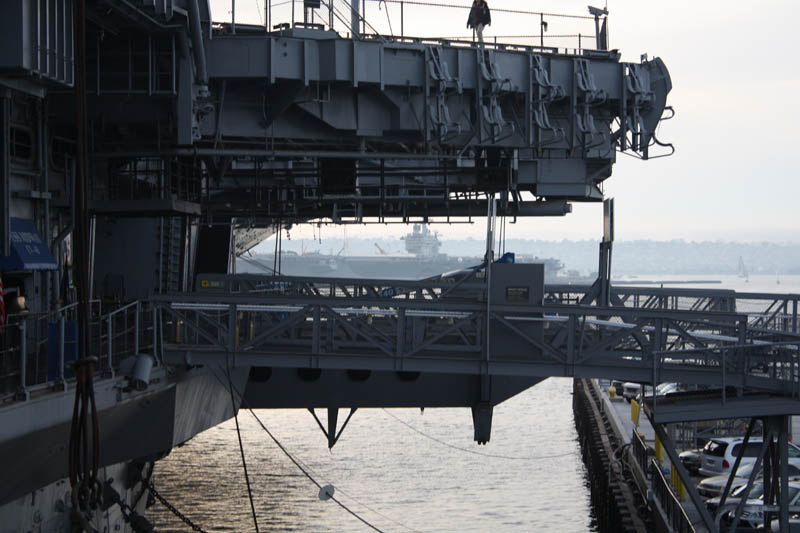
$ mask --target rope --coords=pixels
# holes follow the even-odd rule
[[[394,34],[391,21],[390,18],[388,6],[386,4],[385,0],[379,0],[378,3],[379,10],[380,8],[380,2],[383,1],[384,4],[386,8],[385,11],[386,16],[388,25],[390,30],[390,35],[394,38]]]
[[[386,408],[381,409],[389,416],[413,431],[421,435],[426,438],[438,443],[444,446],[464,452],[485,457],[513,460],[525,460],[530,461],[551,459],[569,456],[574,456],[574,452],[550,455],[530,457],[520,456],[514,456],[495,454],[491,454],[477,451],[467,448],[459,447],[425,433],[404,421],[388,411]]]
[[[382,42],[386,42],[377,30],[365,19],[365,13],[359,13],[358,16],[359,21],[364,23],[365,27],[365,31],[367,26]],[[350,29],[351,33],[354,37],[356,33],[363,37],[362,33],[357,27],[355,30],[352,28],[338,16],[339,10],[334,4],[334,0],[330,0],[334,13],[337,14],[337,18],[341,21]],[[352,6],[349,0],[341,0],[349,10],[352,10]],[[322,3],[327,6],[329,4]],[[352,0],[357,2],[358,0]]]
[[[96,358],[92,356],[90,285],[89,280],[89,247],[88,180],[89,166],[88,159],[86,61],[86,0],[76,0],[74,4],[73,29],[75,68],[75,88],[76,160],[77,164],[76,187],[76,225],[74,235],[74,265],[77,270],[76,284],[78,291],[78,340],[79,358],[75,368],[77,376],[74,404],[68,446],[68,473],[72,490],[71,499],[84,529],[90,531],[88,522],[92,513],[102,502],[102,490],[98,477],[99,469],[100,441],[97,410],[94,391],[93,374]]]
[[[232,381],[229,382],[231,394],[235,391],[241,401],[248,409],[251,414],[262,428],[282,451],[302,473],[306,477],[321,491],[323,487],[310,473],[308,468],[303,466],[302,462],[296,459],[268,429],[265,425],[255,413],[248,405],[242,394],[233,386]],[[372,524],[352,510],[331,494],[327,493],[330,499],[347,512],[370,528],[380,533],[383,533],[381,529]],[[212,368],[212,375],[225,387],[225,384]],[[400,525],[401,524],[377,512],[376,513]],[[406,526],[402,526],[412,531],[417,531]]]
[[[256,533],[259,532],[257,517],[247,468],[245,456],[238,419],[238,413],[236,407],[233,390],[233,386],[230,374],[230,370],[228,367],[227,374],[232,406],[236,427],[237,436],[241,455],[246,484]]]
[[[352,29],[349,24],[349,23],[344,20],[340,14],[338,10],[333,3],[334,0],[331,0],[331,4],[328,4],[325,0],[321,0],[322,5],[329,8],[336,18],[344,25],[346,29],[352,33]]]
[[[261,9],[260,5],[259,0],[255,0],[256,7],[259,14],[259,18],[261,25],[261,26],[265,26],[264,16],[264,12]]]
[[[249,411],[261,427],[269,436],[281,450],[309,480],[321,490],[323,486],[313,478],[311,474],[304,468],[269,430],[255,413],[252,409],[248,408]],[[353,511],[331,494],[327,495],[343,509],[363,523],[375,531],[383,533],[381,530]]]
[[[102,500],[102,489],[98,479],[99,467],[99,430],[93,382],[93,366],[98,359],[94,357],[84,357],[76,362],[75,366],[77,375],[75,396],[69,440],[68,457],[68,469],[72,494],[72,505],[81,511],[81,515],[90,516],[89,510],[97,509]],[[91,463],[89,457],[90,427],[91,425]]]
[[[415,533],[422,533],[422,532],[406,525],[386,515],[364,503],[354,496],[343,489],[339,486],[335,484],[337,490],[343,494],[368,510],[397,525]],[[313,474],[315,470],[299,458],[295,457],[296,460],[309,472]],[[295,476],[302,477],[301,475],[297,475]]]

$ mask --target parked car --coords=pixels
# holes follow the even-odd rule
[[[659,384],[656,388],[656,397],[665,396],[671,393],[680,391],[678,383],[672,383],[668,382]],[[636,401],[641,404],[644,398],[652,396],[652,388],[649,386],[645,386],[644,394],[640,391],[635,397]]]
[[[697,476],[701,463],[701,457],[702,449],[698,448],[698,449],[687,450],[679,454],[679,459],[690,475]]]
[[[800,533],[800,515],[790,515],[789,526],[789,533]],[[770,531],[775,532],[780,532],[780,524],[779,519],[773,519],[771,523]]]
[[[750,496],[747,500],[743,509],[740,520],[740,527],[758,529],[762,527],[764,523],[763,498],[763,491],[758,498],[753,498],[752,490]],[[789,490],[788,499],[790,507],[796,505],[800,499],[800,481],[789,481]],[[726,511],[722,517],[721,525],[727,526],[732,523],[733,511]],[[729,503],[738,503],[738,501]],[[726,500],[726,507],[728,503]]]
[[[642,390],[642,385],[634,382],[624,382],[622,390],[622,395],[625,399],[625,400],[630,402],[632,399],[636,399],[641,404]],[[648,396],[652,394],[652,387],[649,385],[644,385],[644,394]],[[661,385],[667,385],[666,383]]]
[[[613,379],[610,382],[610,387],[614,387],[616,396],[621,397],[622,397],[623,392],[624,384],[621,380]]]
[[[625,382],[623,384],[621,396],[628,402],[629,402],[637,396],[641,391],[641,384],[632,382]]]
[[[698,473],[704,476],[712,476],[729,473],[743,443],[743,437],[712,438],[703,449],[701,456],[702,463]],[[762,437],[751,437],[744,451],[741,466],[754,462],[761,449],[762,443]],[[800,447],[790,442],[788,448],[789,463],[800,468]]]
[[[740,485],[732,490],[730,495],[726,500],[726,506],[729,504],[738,504],[744,491],[746,485]],[[763,480],[756,480],[754,482],[749,495],[749,499],[756,500],[763,494]],[[709,511],[712,515],[716,515],[721,500],[721,496],[716,496],[706,500],[705,503]]]
[[[702,496],[709,498],[721,495],[728,481],[729,475],[725,474],[723,475],[711,476],[700,481],[697,486],[698,493]],[[755,464],[754,462],[739,467],[733,480],[732,485],[732,489],[747,483]],[[788,476],[793,477],[800,476],[800,467],[789,463],[788,468]],[[760,479],[763,475],[763,464],[761,464],[757,476]]]

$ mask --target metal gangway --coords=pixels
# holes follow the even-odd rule
[[[798,395],[798,295],[773,295],[694,289],[613,288],[614,305],[598,306],[579,302],[589,286],[539,286],[526,282],[505,274],[531,265],[495,265],[490,284],[482,272],[474,271],[458,278],[428,281],[366,280],[249,275],[207,275],[199,283],[210,288],[192,293],[153,296],[163,333],[163,355],[169,363],[210,364],[229,359],[233,365],[383,371],[462,373],[480,375],[602,377],[652,383],[675,381],[691,384],[751,389],[796,399]]]

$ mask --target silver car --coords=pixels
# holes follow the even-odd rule
[[[700,481],[697,486],[698,493],[702,496],[708,498],[716,497],[721,495],[728,481],[729,475],[719,475],[706,478]],[[739,467],[731,485],[733,489],[742,485],[746,484],[756,463],[750,463]],[[800,467],[790,464],[788,467],[788,476],[793,477],[800,476]],[[763,464],[759,469],[757,476],[760,479],[763,475]]]

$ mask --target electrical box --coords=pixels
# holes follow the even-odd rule
[[[498,316],[491,321],[490,344],[490,360],[496,358],[508,358],[521,359],[542,354],[541,350],[535,343],[543,343],[543,317],[541,313],[527,312],[528,308],[542,306],[544,291],[544,264],[494,263],[491,267],[491,275],[490,302],[493,313]]]

